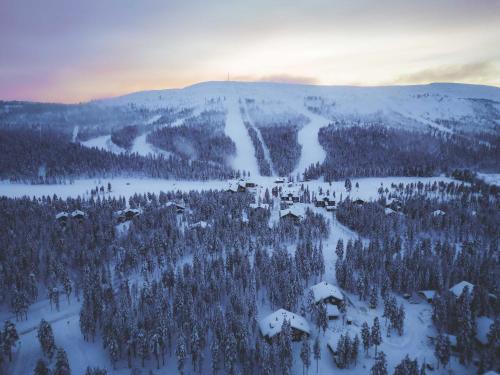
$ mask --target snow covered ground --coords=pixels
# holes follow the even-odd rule
[[[11,368],[12,374],[31,374],[37,359],[43,357],[36,336],[36,328],[41,318],[48,320],[52,326],[57,344],[67,349],[70,364],[73,369],[83,369],[89,364],[109,369],[107,374],[131,374],[124,361],[119,363],[116,370],[112,370],[108,357],[98,339],[93,343],[84,341],[79,329],[79,314],[80,302],[72,295],[69,305],[64,297],[61,297],[61,308],[59,312],[51,310],[47,300],[42,300],[31,306],[28,313],[29,321],[16,322],[21,339],[14,351],[14,360]],[[337,370],[332,357],[326,346],[329,339],[336,341],[341,334],[348,330],[352,336],[359,331],[361,325],[365,320],[371,325],[374,317],[378,316],[381,322],[383,342],[379,349],[386,353],[390,373],[407,353],[421,362],[436,363],[433,353],[433,347],[427,342],[427,335],[434,332],[431,322],[431,306],[423,301],[415,305],[398,297],[398,304],[403,303],[406,309],[405,334],[400,337],[395,333],[390,337],[386,337],[381,302],[376,310],[371,310],[366,307],[366,303],[360,303],[356,296],[347,294],[351,303],[348,308],[348,313],[354,320],[353,326],[344,326],[341,320],[331,321],[325,334],[317,332],[316,326],[312,328],[312,339],[319,335],[321,343],[321,359],[319,363],[319,374],[327,374]],[[226,189],[229,181],[184,181],[129,178],[96,180],[90,179],[76,181],[72,184],[64,185],[31,185],[0,182],[0,196],[6,195],[10,197],[51,195],[55,194],[63,197],[87,195],[91,189],[111,182],[112,188],[111,195],[129,197],[136,193],[156,192],[173,190],[188,191],[193,190]],[[326,216],[330,226],[330,235],[323,245],[326,272],[323,280],[336,285],[334,265],[336,259],[335,248],[338,240],[342,238],[345,244],[347,240],[358,238],[358,234],[338,222],[333,214],[321,208],[317,208],[312,205],[297,204],[303,208],[309,207],[316,212]],[[393,183],[407,183],[443,181],[448,182],[452,180],[445,177],[417,178],[411,177],[389,177],[352,179],[352,186],[359,182],[359,189],[353,187],[350,197],[368,200],[377,198],[379,186],[389,187]],[[345,198],[347,194],[344,187],[344,181],[338,181],[331,184],[318,180],[303,183],[312,191],[316,192],[320,189],[335,191],[338,200],[341,194]],[[373,363],[373,347],[368,358],[361,349],[357,367],[341,371],[347,374],[367,374]],[[275,186],[273,177],[259,177],[254,179],[260,186],[259,194],[264,194],[265,189]],[[302,374],[302,364],[299,356],[300,344],[294,344],[294,374]],[[455,375],[467,374],[469,370],[459,365],[456,358],[452,357],[451,366]],[[177,373],[175,361],[167,361],[167,366],[162,368],[160,373]],[[259,319],[271,312],[270,305],[259,305]],[[276,198],[271,219],[276,221],[279,213],[279,205]],[[14,318],[7,311],[1,311],[0,319]],[[310,373],[315,373],[316,362],[312,361]],[[301,182],[289,188],[300,189]],[[290,245],[289,250],[294,251],[296,245]],[[438,371],[434,374],[444,374],[448,372]],[[119,227],[120,232],[127,229]]]
[[[80,143],[84,146],[91,148],[95,147],[96,148],[101,149],[112,152],[118,154],[126,152],[126,150],[117,145],[113,143],[111,139],[111,135],[103,135]]]
[[[19,183],[12,183],[8,181],[0,181],[0,196],[5,196],[13,198],[26,196],[31,197],[39,197],[56,195],[63,198],[70,197],[88,197],[91,190],[98,186],[104,186],[106,190],[109,181],[112,186],[112,190],[109,194],[117,197],[122,196],[127,198],[137,193],[158,193],[162,191],[180,191],[187,192],[193,190],[199,191],[208,190],[222,190],[228,188],[230,181],[216,180],[201,181],[183,180],[173,180],[146,178],[132,178],[122,177],[118,178],[84,179],[78,179],[68,184],[40,185],[35,185]],[[351,179],[353,187],[349,194],[344,189],[344,181],[335,181],[330,184],[321,180],[314,180],[302,183],[293,184],[292,189],[298,189],[303,185],[313,191],[318,192],[321,187],[323,191],[330,190],[331,195],[334,191],[338,200],[342,194],[343,198],[349,195],[355,199],[359,198],[365,200],[376,199],[379,186],[389,187],[393,184],[401,183],[405,184],[420,181],[424,183],[438,181],[450,182],[452,179],[440,175],[440,177],[380,177]],[[264,194],[266,188],[270,190],[275,186],[273,177],[260,176],[255,178],[251,177],[250,181],[255,181],[260,187],[260,193]],[[359,183],[359,189],[355,188],[356,183]]]
[[[500,186],[500,174],[492,174],[480,173],[479,172],[478,177],[487,183],[493,185]]]

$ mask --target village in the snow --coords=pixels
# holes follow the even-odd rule
[[[0,121],[10,126],[0,129],[0,321],[0,373],[16,375],[122,375],[197,374],[264,375],[367,374],[375,375],[496,374],[500,366],[500,301],[498,131],[494,126],[494,103],[500,102],[499,88],[445,84],[401,87],[361,88],[221,82],[200,84],[180,90],[153,91],[77,105],[0,102]]]

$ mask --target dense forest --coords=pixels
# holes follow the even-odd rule
[[[198,179],[221,179],[230,178],[235,175],[231,169],[223,165],[196,160],[192,161],[174,156],[168,158],[152,156],[146,157],[135,154],[116,154],[94,148],[88,148],[76,143],[69,142],[62,134],[47,131],[41,134],[27,130],[0,130],[0,146],[2,153],[0,160],[0,176],[5,179],[10,179],[14,181],[27,181],[37,183],[55,183],[74,178],[85,177],[120,176],[127,175],[163,178]]]
[[[340,127],[333,124],[319,130],[319,140],[327,154],[326,160],[320,165],[313,165],[305,171],[306,178],[315,178],[322,175],[328,180],[336,180],[348,177],[365,176],[429,176],[450,171],[455,168],[472,168],[478,170],[497,170],[500,157],[500,137],[490,134],[487,141],[480,141],[458,135],[435,134],[400,130],[380,126],[358,127]]]

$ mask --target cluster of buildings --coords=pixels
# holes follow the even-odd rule
[[[70,218],[72,219],[83,220],[85,216],[84,212],[80,210],[75,210],[70,213],[64,211],[57,213],[55,217],[57,221],[61,223],[61,224],[65,224]]]
[[[281,308],[268,315],[258,322],[261,335],[267,340],[270,341],[282,332],[283,324],[285,320],[289,322],[292,330],[292,338],[295,342],[301,340],[303,336],[309,336],[311,332],[309,324],[305,318],[297,314]],[[339,306],[344,303],[344,295],[337,287],[326,282],[320,282],[310,288],[314,299],[314,303],[323,303],[326,305],[327,313],[329,319],[338,319],[340,315]]]

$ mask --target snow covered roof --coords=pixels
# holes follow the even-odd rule
[[[66,218],[70,215],[68,213],[63,211],[64,212],[58,212],[60,213],[56,214],[56,219],[59,219]]]
[[[385,208],[385,214],[388,215],[394,214],[397,212],[393,210],[394,209],[389,208]]]
[[[333,297],[339,300],[343,300],[345,298],[339,288],[326,282],[320,282],[310,288],[313,293],[314,299],[316,303],[330,297]]]
[[[435,296],[437,292],[434,290],[422,290],[418,292],[423,295],[426,299],[434,299]]]
[[[185,209],[185,206],[181,204],[171,201],[170,201],[165,204],[165,207],[169,207],[174,206],[179,209]]]
[[[340,316],[340,312],[337,306],[336,305],[328,304],[326,306],[327,317],[338,317]]]
[[[71,214],[72,217],[80,216],[84,216],[86,214],[83,211],[79,210],[74,210]]]
[[[432,212],[432,216],[444,216],[445,214],[445,212],[441,210],[436,210]]]
[[[302,210],[301,210],[294,206],[291,207],[291,208],[280,210],[280,218],[284,217],[288,215],[292,215],[297,217],[302,220],[303,214]]]
[[[283,183],[285,182],[285,178],[281,177],[277,177],[279,178],[276,178],[274,182],[277,183]]]
[[[211,225],[205,221],[200,221],[195,223],[194,223],[189,226],[191,228],[200,228],[204,229],[209,226]]]
[[[285,319],[289,321],[292,328],[294,328],[303,332],[310,333],[310,328],[308,323],[306,319],[301,316],[291,312],[284,309],[279,309],[261,320],[260,319],[259,326],[262,335],[271,338],[277,334],[281,333],[282,326]]]
[[[482,344],[485,345],[488,343],[488,337],[487,337],[490,330],[490,326],[494,323],[493,319],[483,316],[475,319],[477,331],[475,338]]]
[[[253,209],[262,208],[267,210],[268,208],[269,210],[269,204],[263,203],[252,203],[248,206]]]
[[[461,281],[450,288],[449,291],[453,293],[456,297],[459,297],[462,293],[465,287],[467,286],[469,290],[469,294],[470,293],[473,291],[474,285],[466,281]]]

